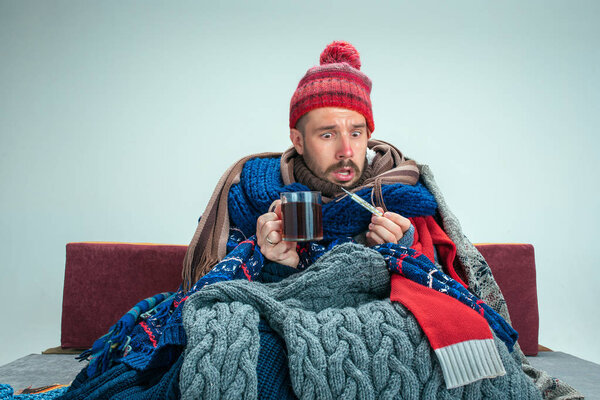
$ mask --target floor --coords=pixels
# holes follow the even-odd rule
[[[28,387],[38,387],[53,384],[69,384],[77,374],[86,365],[75,360],[74,355],[56,354],[31,354],[0,367],[0,383],[9,384],[16,390]],[[584,394],[586,399],[600,400],[600,365],[560,352],[540,352],[537,357],[527,357],[534,367],[547,371],[551,375],[557,377],[568,383]]]
[[[550,375],[560,379],[569,384],[583,394],[586,399],[600,400],[600,365],[562,352],[551,352],[541,351],[534,357],[527,357],[530,362],[535,368],[543,370],[549,373]]]

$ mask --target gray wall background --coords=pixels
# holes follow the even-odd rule
[[[598,188],[599,71],[600,3],[592,1],[418,2],[283,2],[31,1],[0,0],[0,364],[59,344],[61,307],[66,243],[73,241],[120,241],[188,244],[219,175],[237,159],[249,153],[284,150],[289,144],[287,124],[289,101],[299,80],[331,40],[351,41],[361,53],[364,71],[373,79],[375,137],[393,142],[409,156],[430,165],[469,238],[475,242],[529,242],[536,247],[540,316],[540,344],[600,363],[599,285],[597,253],[599,213]]]

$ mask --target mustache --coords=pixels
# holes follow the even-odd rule
[[[329,167],[325,172],[325,174],[327,174],[333,172],[342,168],[352,168],[357,176],[360,171],[359,172],[359,167],[351,160],[341,160],[341,161]]]

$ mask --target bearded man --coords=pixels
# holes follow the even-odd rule
[[[388,393],[406,397],[410,391],[425,397],[433,372],[419,384],[413,369],[414,382],[407,386],[379,381],[400,378],[395,366],[385,363],[383,376],[373,373],[377,357],[397,357],[396,350],[388,349],[377,356],[380,336],[362,333],[394,323],[384,318],[377,323],[366,317],[394,311],[371,301],[382,296],[402,304],[417,318],[438,360],[447,390],[479,382],[473,390],[479,393],[482,379],[501,388],[507,373],[515,383],[514,398],[538,398],[540,394],[512,360],[497,352],[497,341],[503,342],[501,350],[513,350],[517,334],[499,314],[469,291],[455,267],[456,246],[437,221],[452,218],[448,212],[439,212],[433,177],[389,143],[371,139],[375,127],[370,99],[371,81],[360,69],[360,58],[355,48],[347,42],[333,42],[321,54],[320,65],[309,69],[299,83],[290,103],[290,139],[293,146],[282,154],[266,153],[246,157],[232,166],[221,179],[201,219],[184,261],[184,288],[196,293],[188,302],[183,316],[187,334],[196,345],[189,346],[180,377],[181,392],[191,397],[208,394],[206,384],[198,384],[199,375],[205,381],[216,366],[198,366],[208,359],[198,351],[211,335],[205,329],[213,322],[222,329],[232,323],[212,320],[227,317],[207,311],[217,303],[236,309],[241,302],[251,307],[250,337],[242,347],[253,348],[245,361],[257,368],[243,369],[239,365],[219,366],[221,370],[233,369],[244,389],[261,397],[344,397],[379,397]],[[320,191],[323,196],[323,241],[300,243],[282,240],[281,192]],[[348,197],[341,188],[352,191],[378,208],[383,216],[372,215]],[[268,287],[211,283],[238,278],[274,284]],[[389,271],[380,275],[366,271],[380,270],[372,262],[382,256],[393,275],[389,294]],[[398,326],[389,332],[389,340],[405,343],[406,329]],[[479,274],[493,281],[489,272],[459,265],[469,275]],[[506,313],[494,282],[494,295],[489,297],[502,313]],[[244,336],[240,327],[238,319],[235,337]],[[348,335],[355,336],[355,344],[348,346]],[[462,329],[450,328],[462,319]],[[452,235],[464,241],[459,229]],[[437,364],[425,362],[431,372]],[[257,379],[257,392],[252,379]],[[383,275],[382,287],[377,283]]]
[[[299,83],[290,103],[290,138],[293,146],[283,153],[260,153],[240,159],[224,173],[199,221],[184,260],[182,285],[176,293],[164,293],[140,302],[82,357],[91,356],[90,364],[76,379],[65,398],[130,398],[134,394],[143,398],[304,398],[476,398],[539,399],[542,393],[522,370],[523,356],[516,342],[517,334],[510,326],[505,302],[487,264],[461,231],[460,226],[447,207],[428,167],[405,158],[394,146],[371,138],[375,128],[370,98],[371,81],[360,69],[360,58],[355,48],[347,42],[333,42],[322,52],[319,65],[309,69]],[[320,191],[323,197],[323,241],[297,243],[282,240],[281,192]],[[378,207],[383,216],[374,216],[344,193],[342,187]]]
[[[418,181],[419,171],[414,161],[406,160],[396,148],[384,142],[369,139],[375,129],[370,96],[372,82],[361,70],[360,56],[351,44],[344,42],[333,42],[322,53],[320,59],[321,65],[309,69],[298,85],[290,103],[290,139],[293,146],[281,156],[277,154],[262,154],[255,157],[281,157],[280,165],[282,186],[297,183],[303,184],[306,190],[320,191],[328,202],[344,194],[341,187],[355,191],[371,187],[379,210],[386,213],[381,217],[361,213],[361,224],[365,229],[352,235],[358,242],[371,246],[387,243],[398,243],[410,247],[413,243],[413,229],[410,221],[399,213],[388,209],[381,194],[381,183],[415,185]],[[226,173],[217,188],[205,213],[206,226],[201,220],[187,255],[184,270],[184,282],[189,285],[196,281],[226,254],[224,239],[229,228],[224,208],[220,207],[221,215],[217,219],[218,225],[208,238],[207,228],[215,222],[215,199],[226,197],[230,187],[229,182],[240,179],[244,163],[252,157],[242,159]],[[257,218],[255,231],[244,231],[249,236],[255,232],[260,250],[267,260],[286,266],[297,268],[299,261],[296,242],[282,241],[281,200],[275,200],[269,207],[269,211]],[[197,248],[200,232],[204,233],[202,244],[207,239],[214,244],[217,235],[221,242],[220,247]],[[326,236],[331,239],[339,235],[335,227],[325,226]],[[238,206],[230,195],[229,208],[234,210]],[[262,202],[251,207],[257,209],[265,206]],[[259,198],[263,199],[263,194],[254,194]],[[365,215],[369,217],[366,225]]]
[[[314,109],[304,114],[290,131],[290,137],[296,152],[296,170],[301,171],[298,175],[309,184],[312,179],[320,189],[326,188],[328,195],[344,194],[338,187],[350,189],[360,185],[370,174],[371,167],[367,159],[368,140],[374,126],[367,127],[366,118],[358,112],[347,108],[342,108],[344,97],[330,99],[339,107],[325,107]],[[273,211],[260,216],[257,222],[256,235],[263,254],[269,260],[293,267],[297,266],[299,260],[296,250],[296,243],[282,240],[281,200],[276,200],[272,206]],[[389,211],[381,217],[373,215],[365,235],[366,243],[370,246],[386,243],[398,243],[409,229],[411,225],[410,221],[399,214]],[[403,241],[406,246],[412,246],[412,236]]]

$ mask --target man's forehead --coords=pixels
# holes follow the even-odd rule
[[[318,126],[314,129],[317,131],[323,131],[335,129],[338,126],[335,124],[329,124],[331,125],[326,125]],[[366,124],[367,123],[364,122],[360,123],[352,123],[351,126],[356,129],[365,128],[366,128]]]
[[[304,123],[312,125],[315,129],[332,129],[342,120],[349,122],[354,128],[366,127],[366,120],[363,115],[353,110],[343,108],[329,107],[322,107],[324,108],[313,109],[302,117]]]

